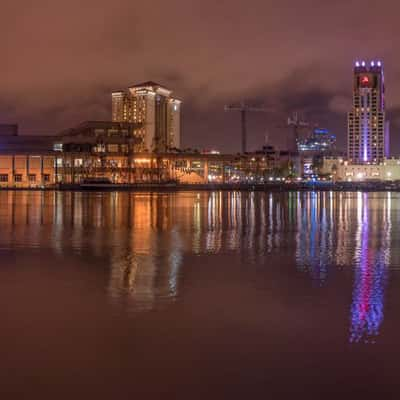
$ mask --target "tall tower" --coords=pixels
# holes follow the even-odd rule
[[[389,156],[389,126],[385,116],[385,91],[383,66],[380,61],[367,63],[363,62],[355,62],[353,82],[353,109],[348,115],[348,157],[351,162],[355,164],[362,164],[367,163],[374,164],[378,164]]]
[[[171,96],[172,92],[159,84],[151,81],[129,87],[127,91],[117,91],[112,93],[112,118],[113,122],[134,122],[143,124],[143,128],[137,133],[142,142],[141,146],[143,151],[166,152],[173,148],[180,148],[180,115],[181,101],[176,99]]]

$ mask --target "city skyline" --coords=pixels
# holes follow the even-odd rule
[[[25,133],[53,133],[87,119],[103,119],[108,116],[109,92],[116,88],[151,79],[173,88],[176,95],[184,100],[183,146],[205,148],[215,146],[226,152],[235,152],[240,146],[240,116],[223,113],[223,104],[245,99],[260,102],[271,108],[271,112],[264,115],[252,115],[249,121],[249,150],[260,147],[267,131],[272,143],[283,147],[281,126],[292,111],[303,112],[311,122],[317,122],[337,134],[339,147],[344,149],[346,140],[346,113],[351,103],[351,84],[350,67],[357,58],[379,58],[385,62],[389,88],[387,101],[393,133],[398,129],[400,83],[397,77],[398,59],[389,39],[396,36],[395,3],[389,0],[376,17],[371,9],[361,7],[357,2],[349,5],[336,4],[314,7],[314,14],[308,12],[311,2],[306,1],[295,13],[289,1],[283,1],[274,12],[268,3],[254,2],[253,7],[243,14],[242,6],[235,2],[228,7],[205,2],[195,5],[178,1],[156,7],[148,5],[131,6],[122,0],[118,9],[106,3],[82,7],[76,3],[18,11],[10,1],[2,14],[2,22],[5,29],[17,18],[23,28],[16,30],[7,38],[0,112],[2,122],[18,122]],[[156,28],[149,33],[145,24],[134,16],[151,14]],[[60,15],[73,15],[77,25],[72,33],[68,24],[60,22]],[[383,20],[378,33],[369,29],[368,21],[377,25]],[[121,22],[135,19],[135,29]],[[358,16],[366,24],[354,24],[354,15]],[[207,32],[203,27],[199,14],[207,21]],[[18,51],[22,42],[26,44],[27,52]],[[394,142],[394,152],[398,154],[399,144]],[[276,46],[283,40],[286,46]]]

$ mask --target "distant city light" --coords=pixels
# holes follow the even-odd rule
[[[356,67],[359,67],[360,65],[360,63],[358,61],[355,63]]]
[[[373,61],[371,61],[371,65],[372,67],[375,66],[375,62]]]
[[[377,64],[379,67],[382,65],[381,61],[378,61]]]
[[[361,64],[364,68],[366,64],[365,61],[362,61],[362,62]]]
[[[148,163],[152,160],[148,159],[134,159],[134,162],[139,163]]]
[[[203,150],[202,153],[205,154],[212,154],[216,155],[220,154],[220,151],[213,149],[209,150]]]

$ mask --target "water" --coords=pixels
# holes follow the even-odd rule
[[[398,380],[400,316],[400,193],[253,193],[241,192],[120,193],[15,192],[0,192],[0,356],[0,392],[4,398],[98,399],[137,396],[147,399],[336,398],[394,398],[400,391]]]

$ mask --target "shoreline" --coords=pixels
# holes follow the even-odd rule
[[[65,191],[88,192],[135,192],[142,191],[165,192],[198,191],[256,191],[275,192],[324,191],[347,192],[361,191],[366,192],[400,192],[400,182],[360,182],[356,183],[350,182],[331,183],[321,182],[316,183],[284,183],[246,184],[179,184],[175,185],[167,184],[153,184],[121,185],[111,186],[113,185],[101,186],[83,187],[79,185],[67,185],[40,187],[4,187],[0,188],[1,191]]]

